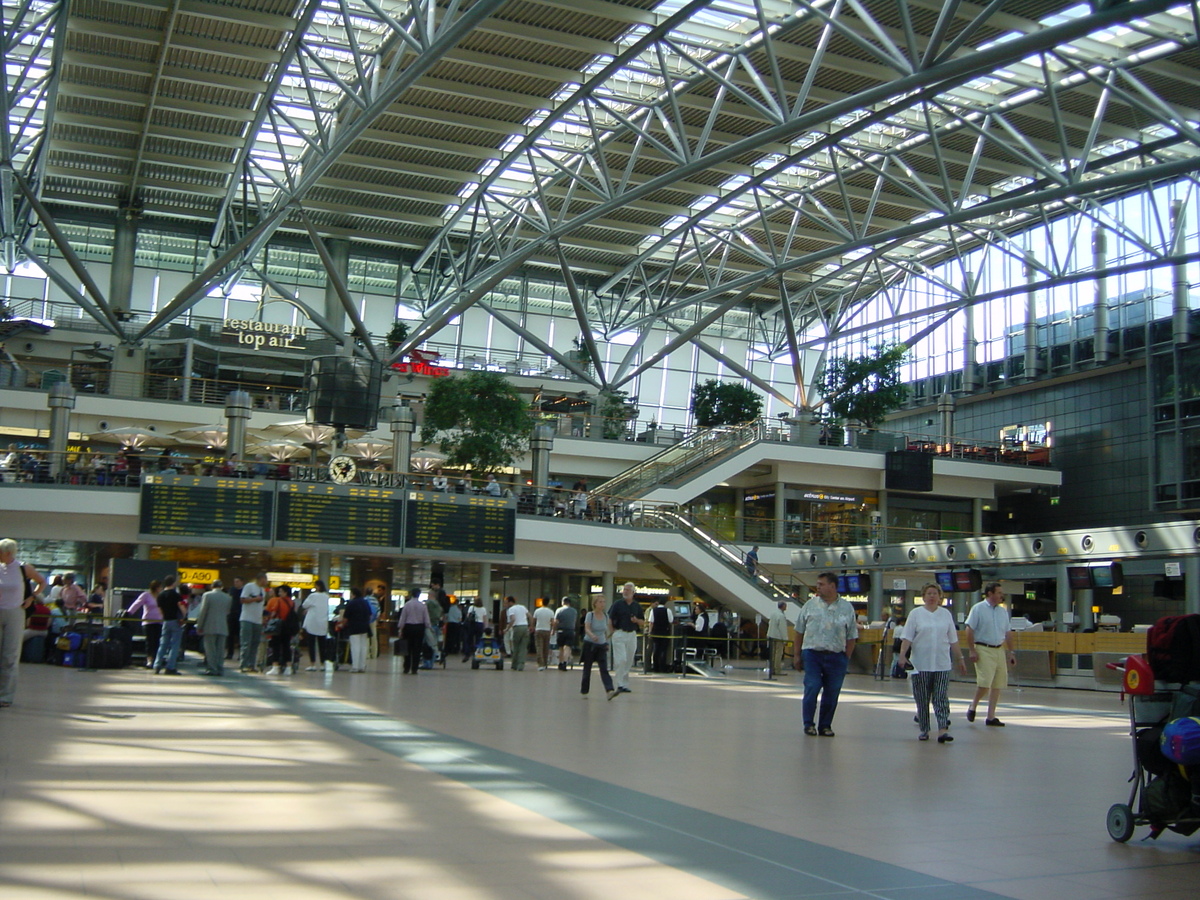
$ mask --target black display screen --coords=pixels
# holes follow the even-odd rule
[[[405,549],[430,552],[445,556],[513,556],[515,551],[515,499],[489,496],[410,491],[408,495],[405,531]]]
[[[180,475],[148,475],[142,483],[140,499],[139,540],[186,541],[190,539],[208,542],[223,540],[246,546],[267,546],[271,540],[274,505],[273,486],[261,480]]]
[[[399,550],[402,544],[404,494],[403,490],[349,485],[345,486],[323,483],[279,483],[278,488],[278,501],[275,537],[276,545],[334,549],[367,550],[385,548]]]

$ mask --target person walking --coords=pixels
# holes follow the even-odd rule
[[[795,627],[796,636],[793,665],[805,672],[802,711],[805,734],[811,736],[835,737],[832,725],[840,692],[857,639],[856,614],[851,604],[838,596],[836,576],[826,571],[818,576],[816,582],[816,596],[808,600],[802,608]],[[820,706],[818,718],[818,695]]]
[[[141,593],[128,607],[127,614],[131,616],[140,613],[143,632],[145,640],[146,668],[153,668],[161,640],[163,625],[162,613],[156,600],[162,588],[161,582],[156,579],[150,582],[147,590]]]
[[[922,589],[923,606],[914,609],[908,616],[897,662],[903,668],[911,655],[914,668],[910,680],[916,707],[920,741],[929,740],[930,723],[929,710],[931,698],[938,728],[938,743],[952,743],[953,737],[949,734],[950,716],[948,693],[952,655],[965,676],[967,670],[958,642],[957,631],[953,617],[943,604],[944,600],[941,588],[936,583],[926,583]]]
[[[413,591],[408,600],[401,609],[396,623],[401,637],[405,642],[406,650],[403,673],[417,675],[419,671],[426,629],[431,626],[427,606],[418,599],[419,591]]]
[[[985,586],[983,601],[975,604],[968,614],[965,624],[965,634],[968,656],[975,666],[977,688],[966,715],[968,722],[975,722],[978,704],[986,694],[988,698],[985,725],[999,727],[1006,725],[996,715],[1001,690],[1008,686],[1008,668],[1016,663],[1010,615],[1003,605],[1004,596],[1000,582],[992,582]]]
[[[31,605],[35,597],[47,590],[46,580],[35,568],[17,559],[18,545],[14,539],[0,539],[0,708],[7,708],[13,705],[25,628],[25,609]]]
[[[518,603],[514,596],[506,596],[505,627],[511,639],[511,654],[510,669],[516,671],[524,671],[529,641],[529,614],[527,609]]]
[[[199,609],[195,616],[196,628],[201,637],[205,665],[200,669],[201,675],[218,676],[224,675],[225,641],[228,634],[229,612],[232,607],[232,598],[223,588],[223,583],[219,580],[214,580],[210,590],[204,593]]]
[[[777,610],[771,617],[768,623],[767,636],[770,645],[771,677],[775,677],[788,674],[782,670],[782,662],[784,650],[788,637],[788,623],[787,613],[788,605],[786,601],[778,601]]]
[[[573,607],[570,597],[563,596],[560,607],[555,611],[553,631],[555,637],[559,660],[558,667],[560,671],[565,671],[572,662],[573,649],[575,645],[578,620],[578,610]]]
[[[463,652],[462,661],[467,662],[474,654],[475,650],[482,638],[490,620],[489,611],[482,596],[475,597],[475,603],[466,612],[463,627]]]
[[[612,700],[618,695],[607,667],[607,652],[612,630],[611,621],[605,609],[606,604],[603,597],[599,597],[593,601],[593,609],[584,616],[584,633],[582,658],[583,668],[580,694],[586,698],[589,692],[592,665],[596,665],[608,700]]]
[[[545,671],[549,663],[551,637],[553,632],[554,616],[554,610],[549,606],[549,601],[543,600],[536,608],[533,613],[534,629],[534,639],[536,652],[538,671]]]
[[[642,606],[635,600],[635,586],[631,581],[622,586],[622,596],[613,606],[610,613],[612,628],[612,637],[611,642],[614,679],[618,693],[630,693],[629,681],[631,669],[636,655],[638,630],[645,626]]]

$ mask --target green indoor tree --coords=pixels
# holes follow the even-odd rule
[[[696,424],[701,427],[740,424],[756,419],[761,415],[763,404],[761,397],[742,384],[711,379],[694,386],[692,393],[692,410],[696,418]]]
[[[906,386],[900,382],[900,368],[907,352],[904,344],[877,345],[868,353],[855,357],[840,357],[829,360],[819,386],[829,410],[840,419],[860,422],[866,429],[876,429],[888,414],[902,405],[906,395]]]
[[[441,451],[447,454],[446,465],[454,467],[470,467],[477,472],[487,472],[511,465],[526,448],[532,425],[528,407],[513,386],[500,373],[477,371],[434,380],[426,398],[421,436],[425,442],[437,441]]]

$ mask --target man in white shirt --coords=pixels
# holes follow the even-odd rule
[[[506,600],[506,631],[511,635],[512,645],[512,653],[510,669],[523,672],[525,664],[529,639],[529,614],[525,607],[518,604],[515,597],[509,596]]]
[[[767,637],[770,643],[771,665],[771,676],[775,677],[788,674],[782,669],[782,662],[784,650],[788,637],[788,630],[789,622],[787,615],[788,603],[780,600],[777,604],[777,609],[768,622]]]
[[[974,723],[978,704],[985,694],[989,697],[985,725],[1003,728],[1004,723],[996,717],[996,710],[1001,690],[1007,686],[1007,669],[1016,662],[1008,610],[1001,605],[1004,598],[1000,583],[994,582],[986,585],[983,601],[975,605],[968,614],[965,625],[965,637],[968,655],[976,668],[977,688],[967,712],[967,720]]]
[[[554,619],[554,611],[550,608],[549,601],[544,601],[534,611],[533,615],[534,625],[534,635],[538,667],[538,671],[545,671],[548,665],[550,650],[550,642]]]
[[[239,622],[241,654],[240,669],[242,673],[257,673],[257,661],[259,646],[263,631],[263,619],[265,600],[265,590],[270,585],[265,573],[259,573],[254,582],[244,585],[240,596],[241,614]]]

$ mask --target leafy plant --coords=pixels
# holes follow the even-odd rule
[[[854,357],[840,357],[829,360],[819,386],[828,408],[835,416],[847,420],[861,422],[867,429],[875,429],[888,414],[902,405],[906,396],[906,386],[900,381],[900,368],[908,351],[902,344],[876,345],[869,353]]]
[[[692,393],[692,409],[699,427],[740,424],[756,419],[761,415],[763,406],[762,398],[750,389],[741,384],[710,379],[694,386]]]
[[[386,341],[391,348],[394,349],[402,344],[409,334],[409,326],[405,321],[397,320],[392,326],[386,337]]]
[[[474,371],[469,373],[433,380],[426,399],[421,435],[425,442],[437,442],[440,450],[447,454],[446,466],[451,467],[470,467],[475,471],[487,472],[511,465],[526,448],[532,425],[527,406],[513,386],[498,372]]]
[[[637,417],[638,411],[636,404],[628,400],[626,391],[606,390],[601,391],[597,414],[603,418],[603,438],[608,439],[618,439],[625,433],[625,423]]]

